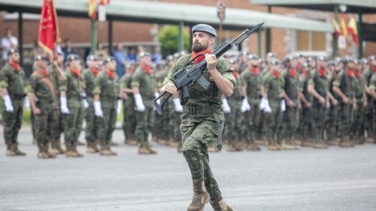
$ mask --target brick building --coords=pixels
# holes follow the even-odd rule
[[[331,56],[332,34],[317,32],[277,29],[271,29],[271,50],[276,53],[278,57],[282,58],[286,54],[293,52],[300,51],[304,52],[311,51],[324,52]],[[113,43],[123,42],[128,46],[144,45],[149,46],[157,44],[156,35],[158,31],[163,25],[143,23],[118,21],[113,21]],[[69,38],[76,47],[84,48],[89,46],[90,38],[90,22],[88,18],[76,18],[58,17],[62,40]],[[292,9],[277,7],[272,7],[272,13],[296,17],[327,21],[330,21],[332,14],[330,13],[310,10]],[[38,15],[30,15],[24,14],[24,22],[23,26],[25,47],[30,48],[37,39],[39,19]],[[0,31],[4,32],[6,27],[10,27],[14,35],[18,35],[17,27],[18,15],[2,12],[0,16]],[[234,8],[252,10],[263,12],[267,12],[267,7],[252,5],[249,0],[240,0],[236,1],[225,1],[227,8]],[[215,7],[216,0],[156,0],[160,2],[196,4]],[[108,26],[106,22],[97,24],[98,34],[98,41],[104,42],[108,42]],[[368,42],[364,42],[364,57],[376,53],[376,43]],[[246,47],[251,52],[257,52],[257,36],[251,36]],[[343,55],[347,53],[351,53],[355,54],[356,48],[347,47],[346,49],[339,51],[339,55]],[[376,21],[376,15],[364,15],[364,22],[372,22]],[[233,36],[239,32],[224,30],[222,34]],[[263,35],[262,42],[262,49],[265,49],[265,35]]]

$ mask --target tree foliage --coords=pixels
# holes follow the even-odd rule
[[[168,55],[174,54],[174,53],[179,51],[179,27],[174,25],[169,25],[165,27],[158,33],[158,40],[161,44],[161,52],[164,57]],[[184,31],[183,35],[184,39],[184,47],[183,51],[189,49],[189,43],[190,45],[189,39],[189,35],[188,33]]]

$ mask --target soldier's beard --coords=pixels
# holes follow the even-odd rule
[[[192,46],[191,50],[197,53],[198,52],[202,51],[208,48],[208,46],[201,45],[200,43],[194,43]]]

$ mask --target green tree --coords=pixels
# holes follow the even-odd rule
[[[161,44],[161,52],[164,57],[172,54],[179,51],[178,49],[179,45],[178,41],[179,37],[179,26],[169,25],[165,27],[158,33],[158,40]],[[189,48],[189,43],[190,45],[189,39],[189,35],[185,30],[183,34],[184,40],[184,50],[190,49]]]

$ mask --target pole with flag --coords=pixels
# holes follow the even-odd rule
[[[225,4],[223,0],[218,0],[217,3],[217,17],[218,17],[220,21],[219,28],[219,43],[223,42],[222,41],[222,24],[225,18]]]
[[[43,5],[42,5],[40,21],[39,28],[38,43],[41,48],[50,56],[50,59],[53,59],[55,57],[55,53],[56,45],[60,40],[60,33],[58,25],[56,10],[55,9],[53,0],[43,0]]]
[[[351,35],[353,43],[357,45],[359,44],[358,35],[357,25],[354,17],[352,16],[349,21],[348,24],[347,30],[350,35]]]

